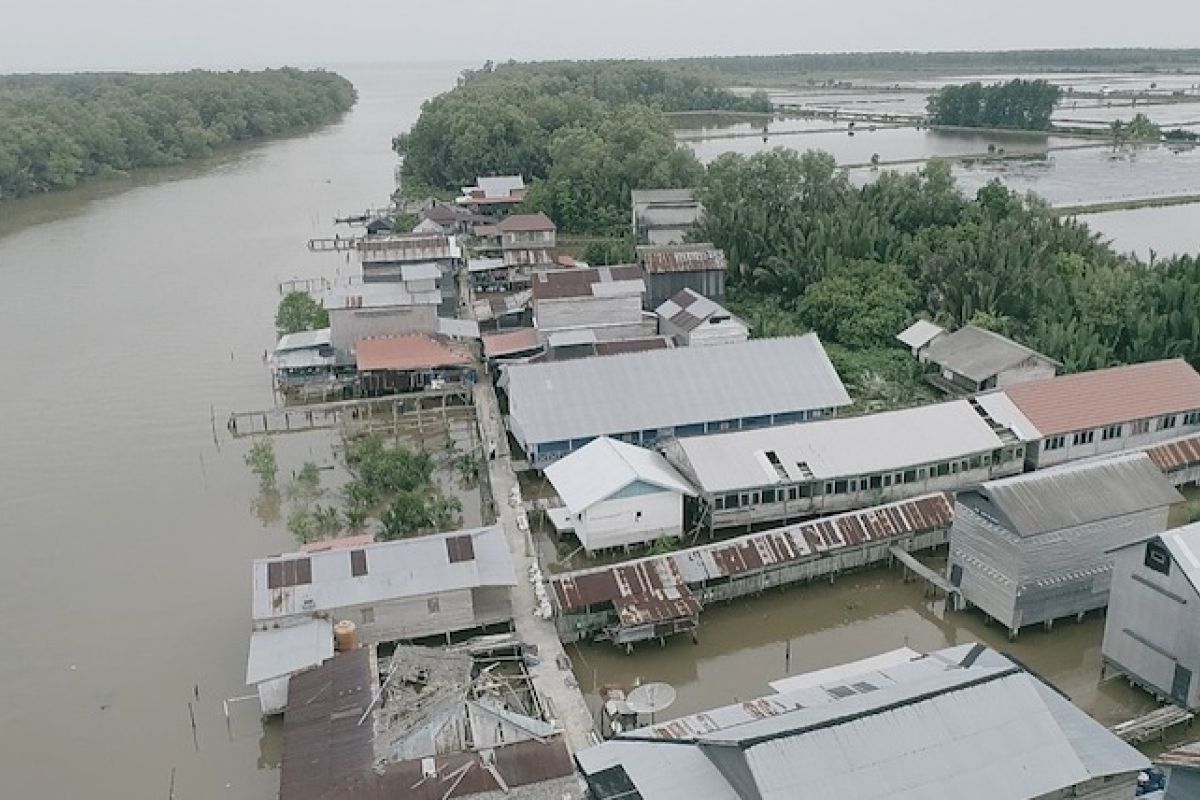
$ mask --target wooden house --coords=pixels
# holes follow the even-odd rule
[[[1200,375],[1183,359],[1172,359],[1073,374],[1010,386],[1000,391],[980,395],[974,400],[990,419],[1013,430],[1026,444],[1026,457],[1029,468],[1043,467],[1083,458],[1143,448],[1166,441],[1200,433]]]
[[[1187,709],[1200,713],[1200,522],[1170,531],[1148,531],[1151,535],[1125,545],[1111,553],[1114,560],[1111,595],[1101,653],[1106,667],[1121,673],[1156,696]]]
[[[917,352],[918,358],[930,370],[929,379],[937,387],[951,394],[969,394],[1054,377],[1061,364],[1052,359],[998,334],[972,325],[967,325],[951,333],[933,335]]]
[[[339,365],[352,365],[355,361],[355,345],[360,339],[416,333],[431,334],[437,330],[438,311],[443,299],[440,287],[441,273],[435,264],[404,265],[402,275],[408,275],[411,280],[382,283],[361,283],[332,288],[321,296],[320,303],[329,315],[332,345]]]
[[[650,190],[632,190],[631,197],[632,230],[635,242],[653,245],[682,244],[686,235],[701,216],[702,210],[691,189],[654,189]]]
[[[514,214],[501,221],[496,227],[500,235],[502,255],[505,266],[511,269],[517,269],[527,272],[554,268],[556,264],[556,224],[548,217],[541,212],[534,214]]]
[[[686,287],[656,308],[660,334],[671,337],[680,346],[706,346],[742,342],[750,338],[749,325],[718,304]]]
[[[710,244],[688,244],[681,245],[641,246],[637,248],[637,262],[646,274],[647,286],[645,309],[652,311],[683,289],[689,289],[717,303],[724,302],[727,264],[724,252]]]
[[[574,336],[585,333],[593,336],[592,341],[610,341],[651,336],[656,332],[654,323],[643,316],[643,299],[645,287],[641,271],[635,266],[616,266],[584,269],[556,270],[536,273],[532,282],[533,319],[540,339],[547,344],[555,335],[567,334]]]
[[[963,599],[1003,624],[1014,638],[1023,626],[1041,623],[1049,627],[1055,619],[1081,616],[1108,605],[1113,563],[1109,550],[1165,530],[1170,506],[1183,498],[1143,452],[1074,464],[989,482],[958,494],[948,562],[949,582],[959,588]]]
[[[683,499],[696,494],[681,475],[658,453],[606,437],[600,437],[546,468],[545,475],[564,505],[551,511],[551,518],[559,532],[573,532],[588,553],[680,537],[683,532]]]
[[[419,391],[449,384],[471,383],[474,379],[473,356],[467,348],[449,341],[445,337],[421,334],[360,339],[355,346],[356,366],[362,391],[371,396]]]
[[[516,581],[502,528],[492,527],[423,536],[355,548],[288,554],[253,561],[252,616],[255,630],[269,630],[311,619],[349,620],[357,625],[361,641],[372,643],[420,639],[506,623],[512,618],[510,592]]]

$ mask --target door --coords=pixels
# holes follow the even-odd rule
[[[1175,668],[1171,696],[1176,703],[1185,708],[1188,706],[1188,700],[1192,675],[1191,671],[1176,663]]]

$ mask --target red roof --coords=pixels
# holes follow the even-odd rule
[[[412,334],[401,336],[360,339],[356,345],[356,361],[358,371],[376,371],[380,370],[403,371],[453,366],[467,365],[472,362],[471,355],[463,349],[454,347],[427,335]]]
[[[1183,358],[1117,367],[1063,376],[1011,386],[1003,391],[1044,437],[1102,427],[1119,423],[1200,409],[1200,376]]]
[[[536,330],[532,328],[523,328],[506,332],[487,334],[482,337],[484,353],[487,357],[492,358],[533,350],[539,348],[539,343]]]
[[[539,212],[535,214],[518,214],[509,216],[498,224],[499,229],[504,232],[556,231],[556,225],[550,218],[543,213]]]

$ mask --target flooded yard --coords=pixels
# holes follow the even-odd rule
[[[1081,215],[1077,218],[1112,241],[1112,245],[1118,252],[1134,254],[1147,261],[1153,251],[1160,259],[1182,254],[1200,254],[1200,203],[1178,206],[1122,210],[1093,214]]]

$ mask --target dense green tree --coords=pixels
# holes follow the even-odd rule
[[[1051,126],[1051,116],[1062,92],[1058,87],[1043,80],[1014,79],[1008,82],[985,86],[978,82],[943,87],[929,97],[928,110],[934,124],[952,126],[1048,130]]]
[[[356,96],[351,83],[331,72],[282,69],[257,72],[217,72],[195,71],[159,75],[119,73],[61,75],[16,75],[0,77],[0,200],[76,185],[88,178],[145,166],[160,166],[203,155],[224,144],[283,133],[329,121],[352,106]]]
[[[278,307],[275,320],[276,328],[280,335],[324,328],[329,326],[328,312],[306,292],[294,291],[284,296]]]
[[[806,288],[799,305],[801,317],[822,336],[848,346],[861,348],[887,345],[909,320],[916,301],[916,288],[902,267],[867,261],[856,261],[836,268]]]

